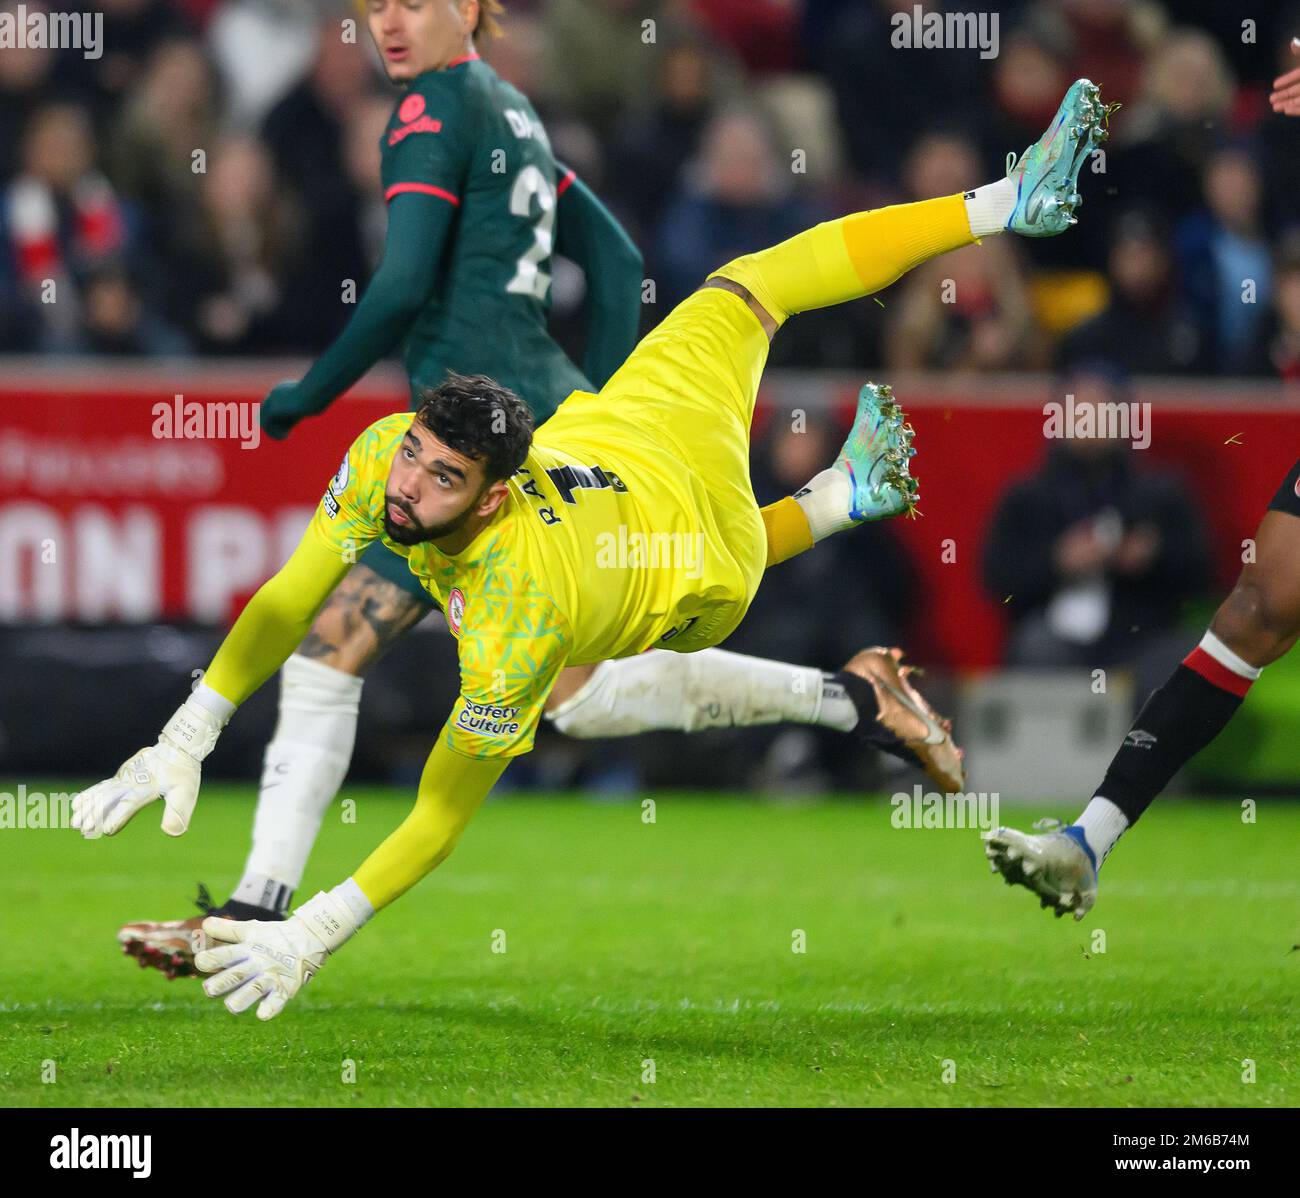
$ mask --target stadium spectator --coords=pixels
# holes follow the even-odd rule
[[[1259,105],[1261,118],[1257,131],[1260,153],[1260,163],[1266,179],[1266,207],[1271,228],[1289,228],[1300,224],[1300,121],[1281,113],[1271,111],[1266,100]],[[1291,35],[1300,31],[1300,2],[1289,6],[1280,24],[1287,32],[1277,40],[1270,72],[1274,77],[1283,76],[1296,68],[1297,60],[1291,48]]]
[[[1004,38],[998,57],[991,63],[990,88],[992,104],[982,127],[989,165],[1004,171],[1007,152],[1017,153],[1035,140],[1054,115],[1062,93],[1077,75],[1066,53],[1064,32],[1060,29],[1033,24],[1014,30]]]
[[[659,281],[657,305],[664,314],[699,285],[710,270],[736,256],[779,242],[814,223],[807,205],[793,193],[790,178],[776,152],[766,125],[756,113],[737,107],[714,118],[703,133],[699,153],[685,172],[683,193],[668,207],[653,243],[653,274]]]
[[[737,89],[729,85],[726,64],[720,64],[709,44],[695,36],[683,37],[665,46],[658,66],[651,102],[645,109],[629,113],[616,128],[610,142],[608,175],[611,198],[619,213],[631,225],[629,232],[641,243],[657,226],[666,206],[680,190],[683,170],[698,150],[701,137],[722,96]]]
[[[192,346],[189,340],[148,306],[125,268],[119,265],[110,265],[92,273],[86,282],[84,290],[84,339],[82,347],[88,353],[110,356],[177,356],[191,353]]]
[[[392,105],[387,98],[376,96],[367,99],[350,111],[344,133],[344,157],[348,179],[355,193],[358,219],[358,233],[368,275],[381,259],[386,236],[388,213],[382,187],[380,142],[391,116]]]
[[[32,114],[48,92],[50,78],[55,66],[56,55],[52,49],[22,45],[5,48],[0,55],[0,182],[9,180],[19,169],[21,136]],[[0,11],[12,10],[13,4],[0,5]]]
[[[833,92],[850,162],[861,177],[888,187],[896,180],[907,152],[923,132],[949,128],[977,136],[987,111],[979,101],[986,66],[976,50],[932,52],[917,48],[895,48],[891,43],[891,17],[901,13],[911,19],[916,0],[859,0],[842,5],[820,28],[823,38],[812,46],[813,60],[827,77]],[[920,6],[928,11],[941,7],[929,0]]]
[[[1150,0],[1060,0],[1056,4],[1039,8],[1058,14],[1068,33],[1068,53],[1073,73],[1103,82],[1108,100],[1128,105],[1138,96],[1147,55],[1166,32],[1167,16],[1161,5]],[[1179,12],[1186,7],[1185,0],[1179,0]]]
[[[342,0],[325,0],[321,3],[287,3],[282,0],[223,0],[212,15],[207,30],[207,39],[228,97],[229,124],[240,129],[256,128],[271,107],[309,70],[316,54],[315,37],[325,14],[356,19],[355,9],[345,13]]]
[[[904,278],[898,295],[887,306],[886,364],[892,369],[943,369],[995,371],[1022,367],[1035,357],[1035,329],[1018,245],[1006,237],[995,237],[924,264]],[[980,177],[980,161],[973,145],[962,137],[935,134],[922,139],[910,154],[905,173],[910,199],[961,192],[969,179]]]
[[[56,103],[39,108],[30,119],[22,145],[22,171],[6,188],[3,200],[3,224],[12,273],[7,293],[14,310],[7,320],[19,347],[42,352],[75,352],[81,348],[80,290],[90,272],[127,250],[127,240],[122,208],[107,179],[96,169],[91,123],[87,112],[76,104]]]
[[[1114,122],[1114,141],[1108,153],[1107,175],[1127,204],[1153,206],[1178,219],[1197,207],[1203,168],[1215,146],[1229,130],[1236,84],[1221,47],[1203,31],[1178,27],[1159,42],[1148,59],[1140,98]]]
[[[204,166],[202,156],[215,141],[220,113],[215,73],[199,42],[178,39],[159,43],[152,52],[139,79],[127,96],[107,138],[107,170],[121,197],[131,202],[140,219],[140,249],[162,270],[184,230],[197,216]]]
[[[661,0],[555,0],[541,12],[547,29],[548,71],[553,101],[590,126],[602,137],[608,135],[622,116],[649,95],[661,45],[672,29]]]
[[[1271,300],[1272,275],[1271,252],[1262,230],[1262,179],[1254,158],[1244,148],[1219,151],[1206,166],[1203,188],[1207,208],[1184,220],[1177,231],[1176,242],[1183,286],[1197,315],[1214,370],[1226,374],[1242,373],[1248,366],[1258,339],[1260,316]]]
[[[217,143],[209,157],[199,218],[187,231],[186,243],[178,252],[173,274],[176,285],[169,311],[183,314],[201,351],[216,353],[279,351],[286,341],[280,329],[284,304],[284,282],[296,272],[304,249],[303,226],[293,202],[280,187],[268,151],[255,139],[246,135],[230,135]],[[340,305],[336,281],[333,302]]]
[[[194,32],[185,7],[165,0],[98,0],[92,10],[102,15],[102,54],[91,58],[77,51],[59,56],[58,81],[90,105],[99,133],[116,112],[156,46],[163,41],[190,35]]]
[[[998,503],[983,550],[982,573],[987,591],[1012,620],[1005,658],[1008,666],[1034,669],[1129,667],[1137,675],[1139,700],[1165,676],[1189,646],[1178,622],[1181,608],[1208,584],[1209,566],[1205,527],[1184,486],[1174,475],[1146,465],[1139,450],[1116,435],[1066,436],[1052,444],[1041,467],[1030,477],[1013,484]],[[1106,368],[1086,366],[1066,377],[1057,402],[1072,394],[1075,414],[1091,407],[1100,433],[1122,431],[1122,427],[1103,428],[1100,405],[1128,405],[1123,378]]]
[[[308,76],[275,105],[264,122],[262,134],[280,176],[292,192],[305,224],[301,234],[313,250],[293,279],[282,281],[293,290],[283,330],[289,340],[286,348],[304,352],[328,343],[340,332],[352,312],[339,299],[343,279],[356,280],[358,291],[368,272],[360,237],[360,200],[349,181],[344,162],[344,131],[354,112],[376,89],[367,46],[343,42],[335,19],[325,17],[318,30],[317,57]]]
[[[1060,20],[1034,20],[1005,34],[1000,54],[990,65],[989,89],[991,102],[979,120],[979,141],[984,153],[982,176],[998,177],[1006,171],[1009,155],[1018,155],[1034,141],[1053,116],[1062,93],[1080,73],[1069,54],[1069,33]],[[1094,187],[1086,186],[1085,216],[1068,237],[1038,239],[1021,245],[1020,250],[1038,269],[1057,271],[1104,270],[1106,255],[1105,222],[1094,217],[1103,200]],[[1091,166],[1084,171],[1085,181],[1091,177]]]
[[[1134,374],[1185,374],[1207,369],[1208,349],[1193,310],[1178,289],[1171,248],[1163,225],[1149,213],[1131,212],[1118,222],[1112,233],[1109,259],[1110,301],[1101,313],[1073,329],[1062,341],[1058,356],[1059,364],[1066,367],[1089,361],[1107,360]]]
[[[773,72],[793,71],[801,65],[802,55],[798,0],[690,0],[692,10],[706,29],[722,44],[731,48],[743,62],[747,70],[757,75]]]
[[[1272,304],[1262,323],[1249,367],[1252,373],[1279,378],[1288,382],[1300,382],[1300,234],[1293,233],[1283,243],[1275,262]]]

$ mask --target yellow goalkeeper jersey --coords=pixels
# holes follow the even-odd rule
[[[597,396],[576,391],[536,436],[525,464],[509,482],[509,495],[490,523],[463,552],[449,557],[431,545],[401,546],[382,535],[388,470],[414,415],[395,414],[370,425],[354,443],[314,515],[310,532],[325,546],[353,561],[376,538],[401,555],[441,607],[458,645],[462,690],[445,728],[449,747],[473,757],[515,756],[530,749],[547,694],[561,668],[635,654],[655,645],[688,651],[715,643],[738,623],[756,587],[764,550],[761,519],[748,491],[754,520],[744,561],[732,553],[701,478],[677,455],[610,418]]]
[[[431,545],[400,547],[382,536],[388,470],[414,415],[399,413],[372,424],[354,443],[317,510],[308,535],[351,562],[376,538],[400,554],[442,608],[458,647],[462,689],[445,730],[449,747],[470,757],[511,757],[530,750],[547,695],[561,668],[636,654],[654,646],[687,652],[717,644],[738,625],[757,589],[767,558],[766,533],[749,478],[749,428],[768,346],[766,334],[743,300],[720,289],[703,289],[687,299],[644,340],[599,394],[574,391],[536,434],[524,465],[509,482],[509,495],[485,529],[459,555],[447,556]]]

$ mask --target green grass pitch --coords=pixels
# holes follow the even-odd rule
[[[168,981],[118,954],[113,932],[126,919],[186,916],[195,879],[224,894],[243,861],[254,792],[215,784],[205,789],[191,833],[176,842],[161,835],[153,809],[115,840],[83,844],[72,831],[0,830],[0,1093],[6,1104],[67,1106],[372,1105],[1296,1105],[1300,1100],[1299,805],[1262,802],[1252,825],[1234,801],[1158,803],[1105,868],[1099,907],[1080,924],[1052,919],[1025,890],[1006,888],[988,873],[975,832],[894,830],[884,800],[777,804],[736,797],[656,794],[655,823],[645,823],[640,802],[602,803],[561,796],[506,797],[486,804],[450,861],[349,944],[274,1023],[232,1017],[192,981]],[[342,880],[404,815],[410,794],[350,787],[356,822],[339,803],[330,810],[302,894]],[[1042,812],[1003,812],[1022,827]]]

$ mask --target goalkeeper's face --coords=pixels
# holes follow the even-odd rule
[[[364,0],[369,29],[391,82],[400,84],[407,83],[423,72],[440,68],[464,53],[467,38],[473,33],[479,17],[478,0]]]
[[[394,457],[385,491],[384,533],[396,544],[413,545],[428,542],[443,542],[439,547],[451,552],[459,551],[489,521],[509,492],[504,481],[489,482],[482,462],[451,449],[415,420]]]

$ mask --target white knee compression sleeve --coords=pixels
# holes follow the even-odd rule
[[[708,728],[763,725],[787,721],[849,730],[857,723],[857,711],[839,686],[823,671],[750,657],[716,648],[688,654],[657,650],[599,665],[584,687],[548,716],[559,730],[576,738],[618,737],[656,730],[697,731]]]
[[[354,744],[363,679],[296,654],[288,658],[282,670],[279,718],[273,738],[266,751],[253,832],[253,844],[241,882],[232,897],[243,902],[280,911],[286,910],[301,877],[325,813],[347,774]]]

